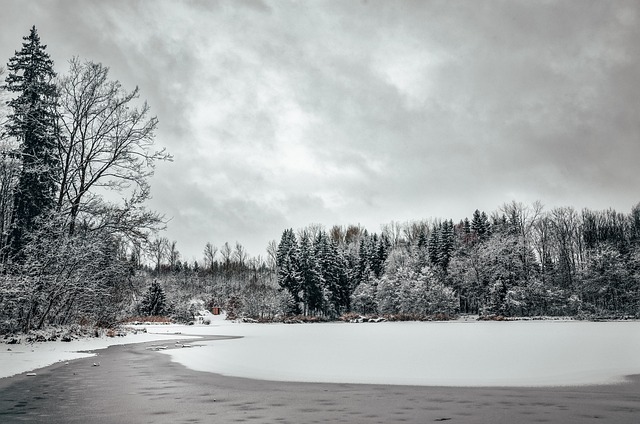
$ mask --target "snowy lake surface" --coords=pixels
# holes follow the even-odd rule
[[[185,334],[215,335],[236,335],[244,338],[204,342],[202,347],[163,351],[175,361],[195,370],[256,379],[285,381],[446,386],[546,386],[621,383],[626,375],[640,374],[640,322],[517,321],[511,322],[411,322],[352,324],[342,323],[312,324],[235,324],[217,320],[212,325],[182,328]],[[171,326],[148,329],[151,331],[177,331]]]

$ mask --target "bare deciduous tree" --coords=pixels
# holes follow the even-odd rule
[[[277,262],[277,257],[278,245],[276,241],[275,240],[271,240],[268,244],[267,249],[267,267],[273,270],[275,270]]]
[[[163,261],[167,256],[169,242],[166,237],[162,237],[154,239],[150,242],[149,247],[149,252],[154,261],[156,265],[156,272],[159,272]]]
[[[235,261],[242,267],[245,265],[245,262],[248,256],[246,250],[242,245],[242,244],[236,241],[235,249],[233,255]]]
[[[60,80],[59,151],[61,168],[59,185],[58,210],[68,209],[70,234],[74,232],[78,217],[91,198],[92,191],[98,187],[122,190],[131,188],[140,193],[148,193],[147,178],[152,175],[156,161],[172,159],[164,150],[154,150],[154,135],[158,122],[156,117],[149,117],[149,105],[145,101],[140,108],[134,106],[139,94],[138,87],[130,92],[124,90],[119,82],[108,80],[108,68],[99,63],[81,62],[77,57],[70,61],[69,74]]]
[[[177,264],[180,259],[180,253],[177,248],[177,241],[173,241],[169,243],[168,244],[168,254],[169,264],[172,271],[176,269]]]
[[[230,265],[232,254],[232,249],[227,241],[226,241],[220,250],[220,251],[223,261],[224,266],[227,267]]]
[[[204,255],[205,263],[209,270],[212,271],[214,266],[215,258],[218,248],[214,246],[209,242],[207,242],[206,246],[205,244]]]
[[[395,247],[399,245],[402,239],[402,224],[396,221],[391,221],[391,222],[382,226],[382,233],[387,236],[393,247]]]

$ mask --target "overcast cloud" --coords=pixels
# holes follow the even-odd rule
[[[61,73],[66,72],[68,59],[75,55],[110,66],[112,76],[130,89],[137,85],[161,123],[156,142],[174,154],[175,162],[159,164],[152,182],[152,207],[172,218],[166,234],[189,260],[200,259],[205,243],[242,242],[252,255],[263,254],[268,241],[280,238],[282,230],[319,222],[325,225],[359,223],[376,232],[383,223],[436,217],[462,219],[478,208],[489,212],[512,200],[529,203],[540,199],[547,207],[568,206],[627,211],[640,200],[638,161],[640,157],[640,3],[636,1],[297,1],[25,1],[1,0],[0,5],[0,60],[6,64],[34,23]]]

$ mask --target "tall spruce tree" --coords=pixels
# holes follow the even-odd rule
[[[317,233],[313,243],[314,253],[324,281],[324,286],[328,291],[330,296],[329,300],[335,307],[339,302],[340,271],[336,253],[325,231],[322,230]]]
[[[12,255],[19,257],[27,236],[35,229],[37,218],[52,209],[55,203],[57,165],[56,114],[57,90],[53,81],[56,75],[53,69],[53,62],[46,51],[46,45],[41,44],[35,25],[24,39],[22,48],[10,59],[7,67],[9,71],[6,81],[6,89],[18,95],[7,103],[11,109],[7,126],[8,134],[19,142],[22,166],[18,183],[14,193],[14,200],[11,231],[8,243]]]
[[[445,221],[441,224],[440,235],[440,239],[438,255],[438,262],[442,269],[442,270],[446,272],[449,265],[450,260],[454,250],[454,228],[452,220]]]
[[[338,248],[337,242],[329,237],[324,231],[320,231],[317,235],[314,244],[316,258],[320,266],[325,288],[328,292],[329,296],[329,301],[333,304],[328,306],[332,306],[333,312],[338,313],[346,312],[349,308],[350,304],[350,295],[349,284],[345,262]]]
[[[428,254],[429,260],[433,266],[439,265],[440,255],[439,256],[440,246],[440,225],[436,225],[434,224],[428,239]]]
[[[325,305],[324,292],[325,282],[322,274],[320,265],[316,257],[308,231],[304,231],[300,238],[299,255],[299,267],[302,298],[305,308],[304,312],[313,314],[323,311]]]
[[[421,269],[429,264],[429,239],[426,228],[422,228],[418,236],[414,250],[414,257],[415,263],[418,269]]]
[[[372,261],[372,270],[376,278],[380,278],[384,272],[385,268],[385,263],[389,253],[391,246],[389,239],[384,233],[379,238],[377,245],[375,246],[375,250]]]
[[[489,233],[489,225],[488,218],[485,212],[480,213],[480,212],[477,208],[473,214],[472,222],[470,226],[471,232],[475,234],[479,240],[485,240]]]
[[[288,292],[291,296],[293,301],[290,310],[286,311],[289,314],[300,314],[299,304],[300,300],[301,278],[299,270],[299,251],[296,237],[292,229],[288,229],[283,232],[277,251],[276,258],[277,273],[278,283],[280,287]]]

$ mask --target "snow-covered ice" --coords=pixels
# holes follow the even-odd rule
[[[188,333],[207,335],[237,335],[245,338],[206,342],[204,347],[165,351],[173,360],[195,370],[247,378],[287,381],[455,386],[547,386],[613,383],[622,381],[625,375],[640,374],[640,322],[521,321],[511,322],[416,322],[365,324],[330,323],[326,324],[230,324],[216,320],[210,327],[190,327]],[[166,332],[177,331],[171,326],[148,329]]]
[[[323,324],[252,324],[224,321],[224,316],[208,316],[212,325],[148,325],[146,334],[128,335],[124,337],[77,340],[69,343],[57,342],[11,345],[0,345],[0,378],[34,370],[54,363],[93,355],[82,351],[102,349],[110,345],[154,341],[170,346],[193,335],[213,335],[244,336],[238,339],[197,342],[192,348],[159,350],[159,354],[167,354],[175,361],[195,370],[248,378],[285,381],[458,386],[545,386],[595,384],[621,382],[626,375],[640,374],[640,322],[521,321],[507,322],[405,322],[366,324],[331,323]]]

